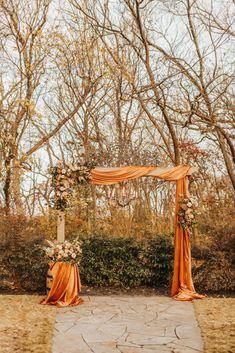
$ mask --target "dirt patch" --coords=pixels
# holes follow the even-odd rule
[[[163,295],[170,296],[170,293],[169,288],[162,287],[161,289],[150,287],[141,286],[128,288],[105,287],[94,287],[82,286],[82,290],[80,294],[83,295],[95,296],[106,295],[119,295],[140,296],[146,296]]]
[[[80,294],[81,295],[90,295],[94,296],[107,295],[129,295],[136,296],[141,295],[148,296],[159,295],[163,295],[170,296],[170,287],[154,288],[155,287],[140,286],[128,288],[106,287],[93,287],[82,285],[82,290]],[[31,291],[31,293],[27,291],[20,288],[17,288],[13,289],[9,287],[8,288],[4,287],[6,288],[0,288],[0,294],[7,295],[22,295],[33,294]],[[43,293],[41,293],[37,292],[38,295],[43,295]]]
[[[203,338],[205,345],[205,353],[231,353],[235,352],[235,298],[207,298],[202,300],[193,302],[196,313],[197,318],[201,329]]]
[[[0,324],[1,348],[1,353],[10,353],[14,352],[21,353],[50,353],[51,351],[52,335],[54,326],[56,310],[55,307],[40,305],[37,303],[44,297],[25,295],[0,295],[0,315],[1,319]]]

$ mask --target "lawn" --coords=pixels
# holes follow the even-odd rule
[[[52,335],[56,311],[55,307],[40,305],[38,304],[42,297],[29,295],[0,295],[0,314],[1,322],[0,320],[1,353],[10,353],[14,352],[21,353],[51,353]]]
[[[204,342],[205,346],[205,353],[235,353],[235,298],[207,298],[202,300],[194,301],[194,306],[196,313],[197,318],[201,329]]]

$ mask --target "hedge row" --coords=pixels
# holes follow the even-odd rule
[[[138,241],[132,238],[111,238],[109,239],[96,236],[83,240],[83,258],[80,264],[80,272],[82,283],[91,286],[99,287],[104,286],[130,287],[144,285],[159,287],[164,285],[168,285],[171,280],[173,264],[173,250],[172,237],[162,235],[146,241]],[[39,250],[39,246],[43,243],[43,239],[37,239],[37,240],[8,244],[0,252],[2,254],[1,261],[2,277],[11,274],[9,280],[14,280],[14,282],[18,282],[21,288],[38,292],[45,291],[45,281],[47,270],[47,261],[42,251]]]
[[[116,238],[106,239],[99,237],[93,237],[84,241],[83,246],[83,258],[80,267],[80,271],[82,282],[92,286],[107,286],[128,287],[144,285],[154,286],[156,287],[169,284],[172,275],[173,263],[173,252],[172,237],[162,235],[145,241],[137,241],[132,238]]]
[[[120,287],[147,286],[162,288],[164,285],[170,287],[173,265],[173,237],[166,235],[158,235],[145,241],[132,238],[106,238],[95,236],[83,240],[83,257],[80,267],[82,283],[93,287],[112,286]],[[45,292],[45,280],[48,267],[46,258],[40,248],[44,241],[40,228],[32,224],[27,224],[27,230],[22,220],[22,223],[17,222],[17,228],[13,223],[1,231],[0,238],[0,289],[6,287],[11,283],[28,291],[38,292]],[[192,254],[193,260],[193,279],[196,289],[202,292],[209,291],[235,291],[235,275],[232,251],[211,250],[207,248],[193,248]],[[30,233],[31,237],[26,237],[25,229]]]

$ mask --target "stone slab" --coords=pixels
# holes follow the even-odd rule
[[[90,296],[84,298],[85,303],[77,307],[58,309],[56,319],[53,341],[52,353],[154,353],[203,353],[203,344],[200,331],[196,321],[193,308],[192,303],[175,301],[170,298],[161,296],[146,297],[142,296],[133,297],[127,296]]]

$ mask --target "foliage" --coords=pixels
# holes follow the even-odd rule
[[[106,236],[93,236],[82,239],[83,257],[79,267],[83,284],[100,287],[105,286],[128,287],[143,285],[159,287],[166,285],[170,287],[173,263],[173,238],[166,235],[156,235],[145,239],[138,239],[134,236],[125,238],[118,237],[110,238]],[[48,225],[39,218],[30,218],[10,216],[0,218],[0,287],[4,288],[4,282],[13,283],[12,287],[19,287],[29,291],[40,292],[45,291],[46,287],[47,260],[44,253],[38,248],[43,246],[45,240],[48,236]],[[232,250],[234,229],[228,223],[223,232],[217,235],[216,230],[218,226],[213,218],[203,222],[204,232],[201,243],[192,247],[193,267],[193,279],[196,289],[202,292],[207,291],[234,290],[234,264],[232,260]],[[71,223],[70,228],[73,232],[77,229]],[[223,246],[221,245],[224,238],[226,240]],[[67,234],[67,238],[73,238]]]
[[[227,199],[224,203],[222,199],[218,201],[213,198],[207,204],[207,210],[201,213],[198,219],[198,227],[201,234],[203,234],[204,238],[207,238],[208,244],[213,251],[222,251],[229,252],[235,248],[235,210],[234,195],[231,193],[227,195]]]
[[[137,240],[133,237],[125,238],[106,238],[99,236],[94,236],[82,239],[82,248],[83,256],[79,267],[83,284],[87,284],[93,286],[108,286],[129,287],[141,285],[160,286],[164,284],[168,284],[172,273],[173,252],[172,239],[168,236],[158,235],[145,241],[141,240]],[[4,280],[14,283],[15,287],[19,287],[28,291],[34,291],[38,292],[45,291],[46,285],[46,275],[48,267],[47,265],[48,259],[42,249],[45,242],[46,227],[42,226],[39,219],[28,219],[24,217],[10,217],[5,218],[0,221],[1,236],[0,241],[0,266],[1,270],[0,287]]]
[[[43,235],[45,230],[43,226],[41,226],[39,219],[28,219],[24,217],[12,217],[2,217],[0,224],[1,235],[0,240],[0,271],[1,273],[0,282],[6,280],[10,283],[12,282],[15,287],[20,287],[29,291],[39,291],[43,289],[45,284],[45,279],[47,271],[47,260],[44,255],[42,250],[38,246],[45,240]]]
[[[173,248],[171,240],[168,236],[157,236],[146,241],[138,241],[133,238],[114,238],[106,239],[98,236],[85,239],[83,245],[83,258],[80,267],[80,271],[83,282],[89,285],[96,286],[109,286],[128,287],[142,285],[146,285],[157,286],[165,284],[169,284],[169,278],[172,273],[173,252]]]
[[[149,285],[161,285],[170,284],[172,275],[173,267],[173,237],[165,235],[163,236],[158,236],[154,238],[150,238],[147,242],[147,246],[144,255],[144,259],[145,265],[148,269],[149,273],[149,277],[145,278],[145,283]]]
[[[194,283],[197,289],[201,290],[210,291],[235,291],[235,270],[233,258],[232,253],[227,253],[219,251],[214,251],[208,254],[207,253],[207,258],[200,267],[194,268],[193,273]]]

